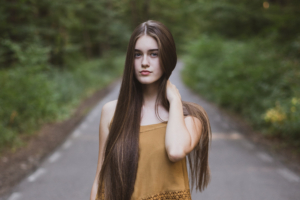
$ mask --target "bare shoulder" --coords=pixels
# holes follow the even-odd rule
[[[114,101],[110,101],[106,103],[103,107],[105,109],[110,111],[114,111],[116,107],[117,103],[118,100],[112,100]]]
[[[116,108],[117,102],[117,100],[112,100],[114,101],[110,101],[105,104],[102,109],[102,114],[103,118],[105,118],[104,120],[106,125],[107,125],[108,128],[109,126],[109,124],[112,119]]]

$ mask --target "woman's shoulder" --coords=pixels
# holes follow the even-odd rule
[[[117,103],[117,100],[112,100],[114,101],[110,101],[106,103],[103,107],[103,109],[102,109],[106,116],[105,116],[107,119],[108,125],[109,125],[112,119],[115,112],[116,107]]]
[[[115,110],[117,103],[118,100],[114,100],[107,102],[103,107],[104,109],[112,111],[113,110]]]

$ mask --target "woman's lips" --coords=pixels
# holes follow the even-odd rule
[[[144,75],[149,75],[151,73],[148,71],[142,71],[141,74]]]

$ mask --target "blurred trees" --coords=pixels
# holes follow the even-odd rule
[[[125,52],[128,38],[130,34],[130,17],[126,18],[124,13],[129,12],[124,6],[124,2],[109,0],[87,0],[83,1],[55,0],[1,0],[0,5],[0,118],[0,154],[3,147],[11,145],[17,147],[20,143],[20,134],[30,134],[41,125],[48,122],[65,119],[70,116],[80,101],[88,95],[103,87],[121,74],[124,61],[123,57],[114,52],[115,49]]]
[[[170,28],[180,49],[182,44],[202,33],[217,34],[230,38],[246,39],[250,37],[273,37],[276,42],[285,43],[289,42],[288,51],[299,52],[299,35],[300,20],[299,13],[300,2],[296,0],[271,0],[267,1],[257,0],[176,0],[172,1],[150,0],[139,1],[135,0],[87,0],[83,1],[77,0],[1,0],[0,5],[0,68],[7,68],[19,61],[17,49],[23,50],[32,45],[36,48],[45,47],[49,48],[49,62],[55,66],[66,67],[69,60],[76,58],[94,58],[102,55],[104,51],[117,49],[125,52],[128,40],[134,27],[147,19],[153,19],[161,21]]]
[[[287,54],[293,54],[293,56],[300,56],[300,1],[294,0],[271,0],[267,1],[259,0],[216,0],[212,1],[204,0],[199,0],[194,5],[190,4],[189,7],[189,24],[192,24],[191,28],[192,36],[197,36],[197,33],[217,34],[232,39],[246,39],[256,37],[271,39],[276,43],[283,45]]]
[[[222,106],[241,114],[250,123],[261,132],[268,135],[279,137],[300,149],[300,126],[299,122],[300,116],[300,34],[300,2],[295,0],[272,0],[268,1],[252,0],[216,0],[212,1],[204,0],[198,0],[196,4],[190,6],[191,24],[197,24],[198,26],[191,27],[190,41],[186,44],[185,68],[183,72],[184,82],[208,99]]]
[[[96,77],[102,78],[109,74],[110,79],[122,70],[123,64],[119,62],[113,64],[113,60],[122,60],[116,55],[120,53],[125,54],[130,35],[135,27],[140,23],[150,19],[161,21],[170,29],[176,42],[178,53],[193,56],[191,67],[206,70],[205,79],[195,79],[198,88],[207,86],[206,91],[213,91],[209,88],[218,78],[220,86],[228,86],[225,78],[216,77],[224,75],[223,70],[229,70],[228,77],[233,78],[248,75],[261,75],[265,77],[251,77],[251,83],[233,84],[235,86],[246,86],[250,84],[256,84],[254,80],[259,80],[259,93],[253,92],[253,95],[262,94],[252,106],[254,111],[259,111],[250,114],[259,125],[263,122],[256,117],[263,113],[268,113],[266,120],[273,119],[270,115],[276,113],[282,113],[283,108],[293,110],[293,115],[289,115],[286,110],[286,116],[294,116],[298,107],[298,102],[291,109],[291,99],[296,103],[300,99],[298,87],[300,83],[294,78],[299,76],[300,38],[300,1],[296,0],[176,0],[170,1],[152,0],[21,0],[0,0],[0,132],[5,134],[0,135],[0,146],[9,141],[13,140],[18,133],[42,121],[46,121],[68,105],[76,105],[71,103],[79,96],[95,88],[102,83]],[[228,94],[232,94],[239,102],[246,96],[250,98],[250,93],[245,95],[243,87],[238,89],[239,93],[230,93],[232,89],[216,91],[213,95],[217,96],[221,104],[228,106],[231,101],[232,107],[239,106],[236,110],[240,110],[244,105],[228,100]],[[279,124],[273,126],[275,131],[281,131],[288,127],[294,127],[292,132],[297,133],[299,126],[290,124],[299,118],[294,118],[279,129]],[[210,52],[216,43],[221,49],[226,47],[229,51],[218,51]],[[274,84],[272,77],[277,77],[278,83]],[[215,62],[218,58],[227,62]],[[235,79],[239,81],[247,81],[248,79]],[[243,67],[250,67],[249,71],[243,69]],[[189,43],[200,44],[195,47]],[[200,37],[207,34],[208,38]],[[265,100],[268,95],[273,97]],[[203,68],[198,67],[202,62]],[[234,58],[239,55],[239,59]]]
[[[115,48],[125,49],[129,33],[128,23],[130,19],[125,17],[124,12],[128,12],[124,7],[125,2],[109,0],[89,0],[81,1],[77,0],[73,1],[65,0],[2,0],[0,6],[0,39],[1,43],[0,50],[0,64],[1,68],[7,68],[12,66],[19,61],[17,49],[25,50],[30,46],[33,48],[44,47],[48,47],[49,51],[49,62],[54,66],[67,67],[68,60],[80,57],[90,58],[97,57],[103,54],[103,51]]]

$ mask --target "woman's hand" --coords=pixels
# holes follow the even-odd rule
[[[177,100],[181,101],[181,96],[178,90],[175,85],[171,83],[169,79],[168,78],[167,85],[167,89],[166,94],[167,92],[167,98],[170,104],[175,100],[175,101]]]

